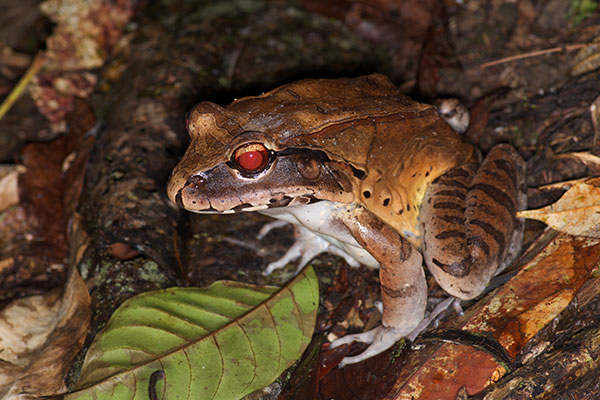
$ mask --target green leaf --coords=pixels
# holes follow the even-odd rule
[[[88,350],[76,391],[67,395],[65,399],[229,399],[237,399],[271,383],[300,356],[310,341],[315,323],[318,300],[318,283],[314,269],[306,268],[284,288],[262,287],[227,281],[216,282],[206,289],[192,288],[174,288],[142,294],[127,301],[114,313],[105,329],[99,333]]]

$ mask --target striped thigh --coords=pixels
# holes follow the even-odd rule
[[[480,294],[506,258],[514,255],[517,240],[520,244],[522,233],[522,223],[515,218],[515,211],[525,207],[525,163],[517,152],[510,145],[497,145],[489,153],[480,166],[469,164],[452,169],[436,179],[428,189],[421,210],[421,220],[424,240],[423,245],[425,261],[429,269],[444,290],[460,299],[470,299]]]

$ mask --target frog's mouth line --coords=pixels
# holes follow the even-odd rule
[[[232,209],[227,211],[228,213],[247,212],[257,211],[275,208],[279,208],[291,206],[312,204],[321,201],[312,195],[303,195],[294,197],[286,196],[280,199],[274,200],[270,200],[269,204],[252,205],[247,203],[236,206]]]
[[[248,203],[244,203],[227,210],[219,211],[213,207],[203,210],[188,210],[196,213],[205,214],[232,214],[242,212],[251,212],[277,208],[281,208],[289,206],[303,205],[312,204],[321,201],[311,194],[296,196],[297,197],[286,196],[280,199],[274,200],[270,200],[269,204],[263,204],[255,205]]]

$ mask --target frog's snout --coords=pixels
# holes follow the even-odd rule
[[[176,193],[174,201],[179,207],[192,211],[201,211],[209,209],[211,207],[208,198],[203,194],[204,190],[203,189],[206,182],[206,175],[202,173],[198,173],[189,177],[180,189]]]

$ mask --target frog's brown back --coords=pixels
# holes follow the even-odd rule
[[[202,156],[197,165],[201,170],[203,165],[210,166],[225,160],[231,155],[232,143],[245,132],[261,132],[277,150],[292,147],[310,147],[323,150],[337,159],[344,160],[358,166],[366,165],[367,152],[374,133],[374,126],[377,119],[395,114],[400,118],[417,118],[421,112],[431,108],[431,106],[415,102],[401,93],[384,75],[375,74],[356,78],[328,79],[309,79],[287,84],[258,96],[240,98],[224,108],[210,102],[199,103],[188,115],[188,129],[192,137],[190,151]]]
[[[264,133],[274,141],[280,148],[297,147],[311,147],[323,150],[339,159],[343,159],[357,166],[366,165],[369,144],[376,133],[375,126],[380,118],[388,118],[395,115],[399,118],[415,118],[433,106],[418,103],[400,93],[386,76],[378,74],[354,78],[330,79],[308,79],[285,85],[259,96],[239,99],[226,108],[227,115],[234,119],[242,131],[259,131]]]

